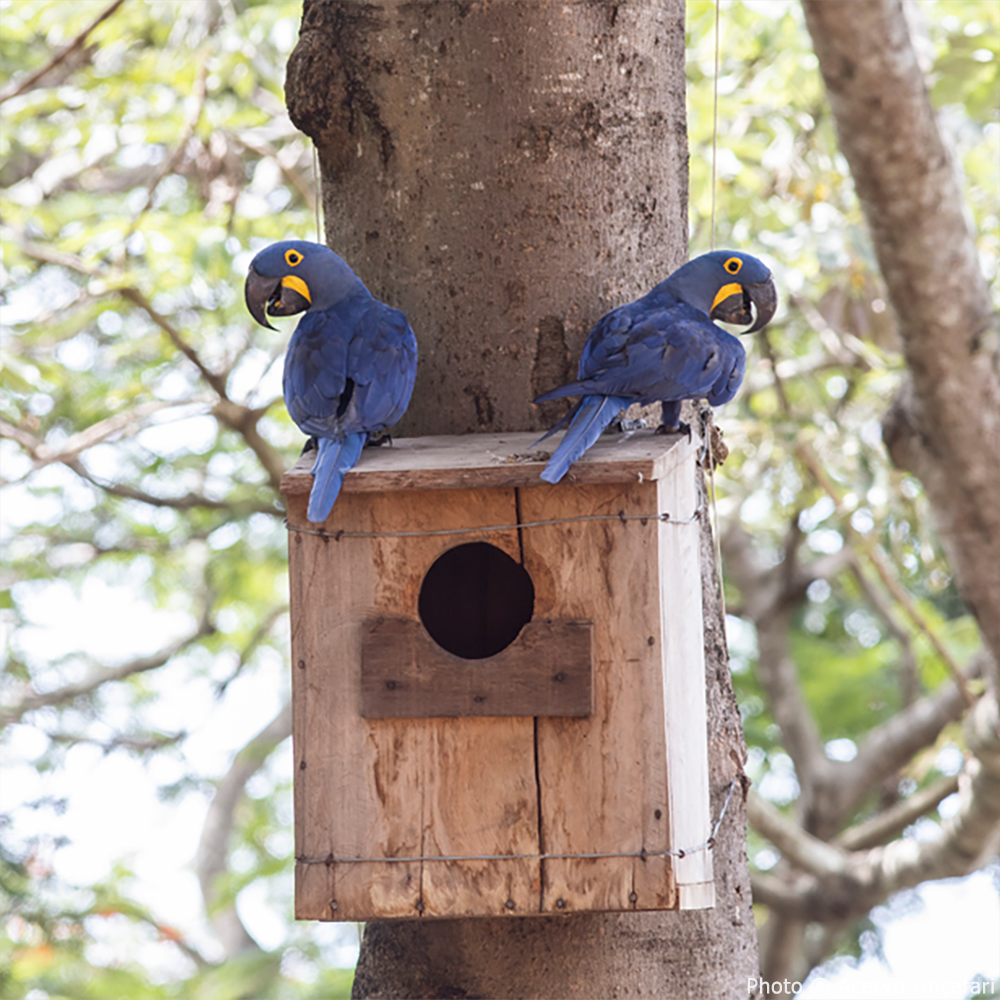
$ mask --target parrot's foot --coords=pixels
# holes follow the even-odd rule
[[[300,457],[318,449],[318,440],[316,436],[310,436],[304,444]]]
[[[387,432],[385,432],[376,437],[370,437],[366,443],[365,447],[378,447],[386,445],[391,446],[393,442],[392,436]]]
[[[692,428],[686,421],[679,421],[675,426],[669,426],[662,424],[656,428],[655,434],[686,434],[690,443],[692,439]]]
[[[623,433],[644,429],[648,426],[646,421],[642,418],[636,419],[630,419],[624,418],[620,420],[613,422],[611,426]]]

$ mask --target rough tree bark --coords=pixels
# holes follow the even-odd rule
[[[684,100],[684,6],[682,0],[634,2],[438,3],[348,3],[305,0],[300,41],[290,61],[285,94],[292,120],[318,144],[327,238],[377,294],[407,311],[420,342],[420,369],[411,409],[397,433],[421,434],[530,429],[548,423],[561,407],[539,413],[529,400],[571,373],[587,330],[604,311],[647,290],[686,258],[687,145]],[[715,849],[716,909],[704,912],[371,923],[367,927],[354,987],[358,997],[742,996],[758,966],[746,860],[742,795],[735,795]],[[741,775],[746,752],[730,680],[713,560],[706,528],[704,566],[711,782],[716,814],[732,779]]]

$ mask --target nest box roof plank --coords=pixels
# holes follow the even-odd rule
[[[343,491],[368,493],[402,489],[430,489],[546,486],[539,476],[552,452],[548,448],[533,448],[537,433],[503,433],[394,439],[390,445],[365,449],[357,466],[346,475]],[[637,482],[662,479],[698,445],[683,434],[663,435],[648,430],[626,434],[606,435],[572,466],[566,482],[585,483]],[[313,453],[303,454],[281,479],[281,494],[288,496],[308,494],[312,486]]]

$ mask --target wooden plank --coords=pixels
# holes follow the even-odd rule
[[[402,749],[410,758],[401,762],[359,716],[360,621],[372,614],[376,582],[369,544],[339,546],[328,539],[293,531],[289,535],[293,701],[293,747],[295,766],[296,915],[299,919],[360,920],[373,913],[389,916],[414,916],[420,893],[420,864],[324,864],[324,858],[419,854],[422,834],[419,811],[409,807],[414,785],[411,775],[422,748],[415,734]],[[338,506],[337,523],[352,531],[371,528],[371,511],[362,498],[342,498]],[[289,502],[289,525],[306,525],[304,496]],[[401,775],[401,781],[386,781],[386,774]]]
[[[665,850],[669,845],[665,753],[662,720],[662,683],[659,588],[656,564],[656,521],[617,520],[561,523],[523,532],[526,565],[536,585],[536,614],[556,618],[588,618],[594,620],[595,678],[595,715],[585,719],[538,719],[537,729],[543,849],[546,853],[622,853]],[[671,907],[674,903],[670,861],[661,857],[634,857],[546,859],[542,875],[542,911],[554,913],[576,910],[621,910]],[[657,509],[656,482],[605,485],[592,484],[552,489],[544,485],[520,490],[521,516],[528,521],[608,513],[648,513]]]
[[[295,742],[296,914],[299,918],[351,920],[428,915],[525,913],[537,908],[539,861],[519,858],[484,866],[483,862],[355,860],[436,855],[537,854],[538,846],[533,720],[525,718],[441,719],[365,719],[360,716],[362,623],[379,617],[417,619],[417,600],[424,573],[455,538],[425,535],[416,538],[315,535],[305,517],[305,494],[289,496],[293,669],[293,726]],[[488,541],[519,559],[518,531],[494,532],[487,527],[517,521],[513,491],[432,491],[341,495],[326,526],[332,532],[434,531],[448,526],[481,529],[460,539]]]
[[[664,682],[663,696],[668,776],[670,844],[674,850],[685,850],[704,843],[710,835],[710,814],[702,593],[700,561],[701,528],[697,521],[689,524],[658,524],[656,531],[661,572],[660,593],[663,620],[669,624],[662,649]],[[681,909],[695,909],[714,905],[714,883],[711,851],[699,850],[674,861]],[[659,507],[677,512],[679,520],[691,516],[697,510],[698,500],[693,464],[657,483]]]
[[[361,716],[368,718],[393,718],[461,716],[586,716],[592,712],[593,624],[588,622],[531,621],[526,625],[515,641],[499,654],[480,660],[466,660],[439,647],[418,620],[383,619],[365,624],[362,641],[361,689]]]
[[[395,439],[391,446],[365,449],[357,466],[346,475],[342,492],[373,492],[418,489],[506,488],[541,485],[539,477],[555,445],[547,443],[545,448],[531,449],[537,434],[481,434]],[[575,464],[560,485],[571,483],[631,482],[662,478],[692,447],[687,435],[661,435],[651,431],[639,431],[626,434],[606,434]],[[308,452],[282,477],[281,493],[288,497],[309,493],[312,483],[311,469],[315,456]]]
[[[538,854],[538,819],[532,722],[531,718],[427,719],[432,729],[432,747],[424,794],[425,824],[424,854],[446,856]],[[510,860],[425,862],[422,874],[424,916],[524,915],[538,912],[540,861],[518,857]],[[401,721],[392,725],[412,725]]]

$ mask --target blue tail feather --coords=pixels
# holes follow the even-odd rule
[[[314,480],[308,504],[307,515],[310,522],[321,523],[326,521],[340,491],[346,473],[357,463],[367,438],[367,433],[348,434],[341,440],[319,437],[317,457],[312,469]]]
[[[584,396],[574,415],[570,426],[540,477],[544,480],[553,484],[560,481],[573,463],[579,459],[597,440],[600,435],[620,411],[630,405],[631,399],[623,396]]]

